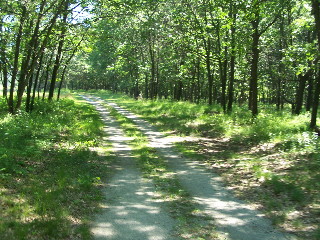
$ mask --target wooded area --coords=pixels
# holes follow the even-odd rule
[[[258,104],[271,104],[279,111],[286,104],[291,104],[293,113],[298,114],[304,109],[312,112],[310,127],[315,128],[319,100],[320,84],[319,69],[320,27],[320,2],[316,0],[270,0],[233,1],[229,0],[178,0],[141,0],[137,1],[123,0],[104,1],[100,0],[53,0],[20,1],[11,0],[0,3],[0,31],[1,79],[3,86],[3,95],[7,100],[9,112],[16,113],[21,107],[24,93],[26,93],[25,110],[31,112],[36,97],[44,99],[47,91],[49,100],[53,99],[55,89],[59,89],[57,98],[66,79],[69,89],[106,89],[128,93],[136,98],[185,100],[198,103],[220,104],[225,112],[231,112],[234,104],[246,104],[254,116],[260,112]]]
[[[81,20],[80,13],[76,11],[84,3],[80,2],[67,0],[55,1],[48,0],[30,1],[13,1],[1,1],[0,6],[0,28],[1,78],[3,86],[3,97],[7,99],[8,109],[9,113],[14,113],[18,112],[21,106],[24,95],[26,92],[25,110],[28,112],[33,109],[35,98],[45,98],[46,90],[49,90],[48,97],[50,101],[53,97],[54,91],[58,82],[59,93],[64,80],[67,66],[79,48],[86,35],[82,33],[85,31],[85,24]]]
[[[185,239],[217,239],[216,226],[202,224],[207,218],[197,204],[193,204],[192,196],[177,177],[180,172],[191,173],[184,170],[175,171],[166,163],[184,160],[179,167],[187,163],[193,169],[198,169],[194,163],[200,164],[207,173],[216,172],[236,195],[260,208],[273,224],[304,239],[319,240],[320,172],[319,130],[317,126],[320,88],[320,0],[4,0],[0,0],[0,137],[0,239],[93,239],[91,228],[94,217],[106,203],[106,195],[112,199],[111,204],[139,205],[137,212],[147,211],[154,215],[154,208],[141,207],[145,203],[138,198],[138,204],[128,204],[104,190],[114,176],[128,167],[126,161],[121,168],[118,163],[123,156],[136,163],[139,172],[152,181],[157,189],[156,202],[167,204],[161,213],[168,210],[173,218],[181,221],[175,234]],[[177,153],[162,147],[145,129],[154,128],[154,135],[170,143],[176,138],[182,140],[171,146]],[[115,135],[121,144],[128,144],[132,151],[125,147],[119,152],[112,147],[118,140],[109,139],[117,124]],[[233,207],[228,205],[227,210],[231,215],[245,216],[254,226],[251,231],[257,231],[256,222],[244,213],[234,214]],[[195,182],[200,176],[185,175],[190,182],[184,185],[204,186]],[[144,187],[134,192],[138,195],[149,195],[150,189]],[[145,234],[145,228],[156,234],[155,228],[138,223]],[[249,235],[241,221],[239,225],[240,232]],[[127,218],[124,226],[133,227],[132,221]],[[122,205],[119,217],[127,211]],[[145,122],[145,127],[137,125],[138,121]],[[107,225],[116,221],[103,220]],[[209,177],[206,184],[211,187]]]
[[[258,114],[258,103],[274,104],[276,109],[281,109],[286,104],[291,104],[293,113],[299,114],[304,107],[307,111],[313,110],[311,126],[315,126],[316,112],[318,104],[318,45],[319,1],[298,1],[284,0],[266,1],[262,0],[246,1],[198,1],[140,1],[133,3],[123,1],[112,7],[104,6],[107,12],[102,20],[95,24],[95,40],[89,55],[82,56],[87,65],[83,72],[74,67],[70,75],[72,87],[88,89],[93,87],[125,92],[133,96],[153,99],[158,98],[170,98],[176,100],[186,100],[199,103],[205,101],[209,104],[220,103],[225,112],[230,112],[234,103],[247,104],[253,115]]]

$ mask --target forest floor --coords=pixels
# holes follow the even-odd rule
[[[165,136],[147,122],[128,111],[120,107],[112,101],[106,101],[96,97],[92,97],[90,103],[94,104],[101,113],[106,125],[106,132],[118,156],[116,169],[114,177],[107,185],[105,192],[107,199],[102,214],[97,217],[92,229],[94,236],[98,239],[195,239],[266,240],[298,239],[296,236],[277,230],[263,214],[250,205],[236,198],[231,190],[227,188],[219,176],[213,172],[202,162],[183,155],[173,146],[175,141],[185,139]],[[197,142],[202,139],[194,138]]]

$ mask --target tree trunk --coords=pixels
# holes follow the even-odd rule
[[[294,114],[295,114],[299,115],[301,112],[303,104],[303,98],[306,85],[306,84],[308,80],[311,76],[311,71],[309,70],[306,74],[302,75],[301,73],[298,77],[298,83],[299,81],[298,87],[296,91],[296,99],[295,103]]]
[[[43,16],[43,12],[46,4],[46,0],[42,0],[33,33],[29,42],[28,45],[27,57],[23,59],[23,63],[21,67],[21,71],[20,76],[17,93],[16,109],[20,109],[24,92],[27,85],[29,85],[27,91],[27,104],[26,108],[29,112],[32,85],[33,81],[33,73],[36,67],[37,60],[42,53],[45,47],[47,41],[50,34],[56,18],[57,13],[50,23],[49,28],[43,42],[42,46],[39,49],[39,38],[40,26],[41,20]],[[30,29],[32,29],[33,23],[31,20]]]
[[[253,30],[252,39],[252,51],[251,68],[251,72],[249,88],[249,108],[251,111],[253,116],[257,115],[258,113],[258,72],[259,52],[259,48],[258,50],[260,34],[259,33],[259,10],[256,11],[254,20],[252,23]]]
[[[226,112],[226,93],[227,77],[227,68],[228,64],[227,59],[227,47],[225,47],[225,58],[223,64],[223,69],[221,78],[222,90],[221,100],[221,104],[223,108],[223,111]]]
[[[235,7],[231,6],[231,10],[233,22],[232,21],[231,32],[231,48],[230,67],[230,75],[228,91],[228,103],[227,110],[229,113],[232,112],[233,101],[234,95],[234,86],[235,68],[235,59],[236,55],[235,46],[235,35],[236,27],[235,29],[236,18],[236,14],[234,13],[232,13],[234,8]]]
[[[314,81],[313,77],[309,77],[308,81],[307,90],[307,97],[306,104],[305,108],[306,106],[306,111],[310,111],[311,109],[312,104],[313,100],[313,93],[314,85]]]
[[[160,78],[159,62],[159,48],[158,50],[156,62],[156,76],[155,91],[155,96],[157,99],[157,95],[160,99],[160,83],[161,85]]]
[[[218,21],[218,22],[216,25],[217,40],[218,56],[218,61],[220,77],[221,87],[221,96],[220,103],[222,107],[224,112],[226,111],[226,93],[227,75],[227,46],[225,47],[224,52],[224,58],[222,61],[222,52],[220,32],[221,31],[220,22],[221,21]]]
[[[20,71],[20,76],[18,81],[17,98],[15,109],[17,110],[20,109],[25,88],[25,87],[30,80],[32,84],[32,78],[33,70],[31,62],[33,63],[35,60],[35,49],[37,44],[37,40],[38,34],[35,33],[40,29],[36,27],[30,41],[29,41],[27,45],[27,50],[25,54],[24,52]],[[33,27],[33,23],[31,20],[30,26],[27,28],[32,29]]]
[[[1,57],[2,64],[1,68],[3,73],[2,75],[3,79],[3,97],[6,98],[7,98],[8,88],[8,74],[7,63],[6,59],[5,54],[6,53],[2,52]]]
[[[57,102],[60,98],[60,95],[62,86],[65,78],[66,70],[70,62],[74,56],[78,48],[83,40],[83,36],[82,38],[77,44],[74,48],[71,55],[69,57],[66,61],[65,63],[61,77],[61,80],[59,85],[57,97]]]
[[[65,65],[62,72],[61,77],[60,83],[58,88],[57,101],[59,101],[61,92],[61,89],[65,78],[66,68],[67,70],[67,65]]]
[[[62,23],[64,25],[60,35],[60,38],[57,51],[56,57],[53,69],[50,86],[48,98],[50,102],[52,99],[54,94],[55,86],[58,74],[58,71],[60,67],[60,63],[62,54],[63,47],[65,40],[65,35],[67,30],[67,26],[66,28],[68,14],[69,0],[66,0],[64,4],[63,20]]]
[[[135,80],[134,89],[134,98],[137,100],[139,97],[140,93],[139,88],[138,79]]]
[[[285,76],[284,72],[285,70],[285,66],[283,62],[282,62],[284,45],[285,39],[284,22],[284,18],[285,17],[281,16],[280,26],[280,30],[279,49],[279,60],[278,58],[279,63],[278,72],[279,70],[279,75],[277,76],[276,91],[276,109],[279,111],[283,105],[283,91],[282,87],[283,83],[283,76]]]
[[[201,73],[200,58],[197,59],[196,70],[197,68],[196,80],[197,90],[195,98],[196,99],[196,103],[198,104],[200,103],[201,95],[201,77],[200,79]]]
[[[2,70],[3,74],[2,73],[3,81],[3,97],[6,98],[7,98],[8,86],[8,72],[6,52],[6,43],[5,38],[2,34],[3,22],[1,17],[0,19],[0,34],[1,32],[0,39],[0,47],[1,61],[0,70]]]
[[[26,6],[22,6],[23,11],[21,16],[19,28],[15,43],[16,43],[14,53],[14,61],[12,73],[10,88],[10,93],[8,101],[8,108],[9,112],[13,114],[15,113],[14,106],[14,92],[17,74],[18,72],[18,66],[19,62],[20,48],[22,37],[23,28],[27,15],[27,11]]]
[[[52,53],[49,60],[48,60],[46,69],[45,74],[45,80],[43,90],[42,100],[44,100],[47,87],[49,79],[49,75],[51,63],[54,56],[54,52],[52,52]]]
[[[40,71],[42,67],[42,63],[44,54],[42,53],[39,61],[38,68],[36,73],[35,80],[33,88],[32,95],[30,103],[29,111],[31,112],[33,110],[34,106],[36,91],[36,90],[38,86],[39,79],[40,73]]]
[[[153,48],[153,42],[150,36],[149,39],[149,51],[151,66],[150,71],[151,71],[150,88],[150,98],[153,99],[154,99],[155,95],[155,87],[156,79],[155,81],[156,75],[156,67],[155,56],[155,52]]]
[[[211,105],[213,104],[213,78],[211,70],[211,41],[209,37],[206,41],[204,38],[204,42],[206,54],[205,59],[206,57],[206,68],[207,72],[208,86],[208,104]]]
[[[320,74],[318,71],[317,76],[315,90],[314,94],[314,98],[312,106],[312,111],[311,115],[310,128],[315,129],[317,124],[317,115],[319,103],[320,87]]]
[[[33,81],[34,77],[33,74],[31,77],[30,75],[29,82],[27,87],[27,91],[26,106],[26,112],[30,112],[30,105],[32,96],[31,95],[33,85]],[[37,85],[35,84],[34,84],[35,86]]]
[[[48,100],[52,100],[52,99],[54,95],[55,86],[58,75],[58,71],[60,67],[60,62],[62,53],[62,49],[64,44],[64,39],[62,36],[61,39],[59,42],[58,48],[56,56],[55,61],[53,68],[51,79],[49,91]]]
[[[296,92],[295,107],[293,111],[293,113],[299,115],[301,113],[303,102],[303,97],[306,84],[306,80],[305,76],[304,76],[300,74],[298,77],[298,86],[296,90]]]
[[[316,128],[317,116],[318,108],[319,104],[320,84],[320,74],[318,64],[317,65],[318,69],[317,74],[316,83],[313,101],[312,111],[310,125],[311,128]],[[314,16],[315,23],[316,29],[317,38],[318,42],[318,51],[320,51],[320,4],[319,0],[311,0],[312,6],[312,13]]]

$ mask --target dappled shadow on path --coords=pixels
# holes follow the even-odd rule
[[[268,214],[272,221],[289,231],[304,239],[314,239],[315,232],[318,228],[319,224],[319,215],[314,203],[318,195],[307,187],[312,185],[312,189],[316,189],[317,181],[312,174],[318,169],[312,156],[304,153],[300,154],[292,154],[279,151],[276,145],[271,143],[259,144],[249,146],[237,145],[232,139],[222,143],[213,139],[208,141],[183,142],[184,148],[192,149],[204,156],[203,160],[206,160],[208,165],[216,172],[223,175],[224,179],[240,198],[250,201]]]
[[[184,158],[178,152],[173,149],[172,139],[165,137],[149,124],[135,115],[125,110],[113,103],[108,104],[122,114],[131,119],[148,138],[150,142],[150,146],[157,150],[160,155],[165,158],[168,164],[178,177],[182,184],[185,188],[203,208],[207,214],[214,217],[219,231],[226,233],[229,239],[236,240],[279,240],[296,239],[296,237],[291,235],[280,232],[274,229],[270,221],[263,217],[263,215],[235,197],[224,185],[219,177],[210,172],[199,162]]]
[[[95,106],[100,113],[105,124],[105,130],[108,136],[107,140],[112,143],[112,148],[117,158],[116,165],[116,169],[113,177],[107,188],[105,189],[106,203],[101,206],[102,211],[93,224],[92,229],[95,239],[115,239],[119,240],[132,239],[158,240],[171,239],[177,239],[171,235],[175,224],[174,220],[169,217],[160,207],[160,202],[155,199],[154,187],[150,181],[143,179],[136,165],[134,157],[132,156],[131,149],[126,142],[132,138],[125,137],[120,127],[109,115],[109,113],[99,100],[94,101],[90,98],[84,98]]]
[[[135,173],[130,173],[130,170],[124,170],[123,174],[116,177],[110,184],[107,190],[106,190],[108,206],[103,206],[103,213],[97,218],[92,231],[97,239],[170,239],[164,231],[162,225],[166,225],[168,223],[163,223],[163,218],[161,215],[161,209],[157,206],[154,203],[152,187],[148,186],[143,180],[137,179]]]

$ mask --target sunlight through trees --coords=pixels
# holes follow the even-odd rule
[[[193,0],[141,0],[137,1],[123,0],[106,1],[102,0],[52,0],[22,1],[9,0],[5,3],[1,1],[0,30],[0,40],[1,78],[3,86],[3,96],[7,99],[9,112],[14,113],[20,109],[25,91],[27,96],[25,107],[27,111],[32,111],[35,97],[44,98],[47,90],[49,99],[53,98],[56,88],[59,96],[61,87],[66,85],[72,89],[106,89],[128,93],[136,98],[185,100],[198,103],[220,104],[225,112],[231,112],[233,104],[247,104],[253,115],[258,115],[260,104],[273,104],[278,111],[286,104],[291,104],[293,113],[299,114],[303,108],[309,111],[317,109],[319,96],[318,51],[318,1],[276,0],[269,1],[261,0],[239,1],[221,0],[216,1],[208,0],[197,1]],[[310,127],[315,127],[317,113],[314,112]]]

